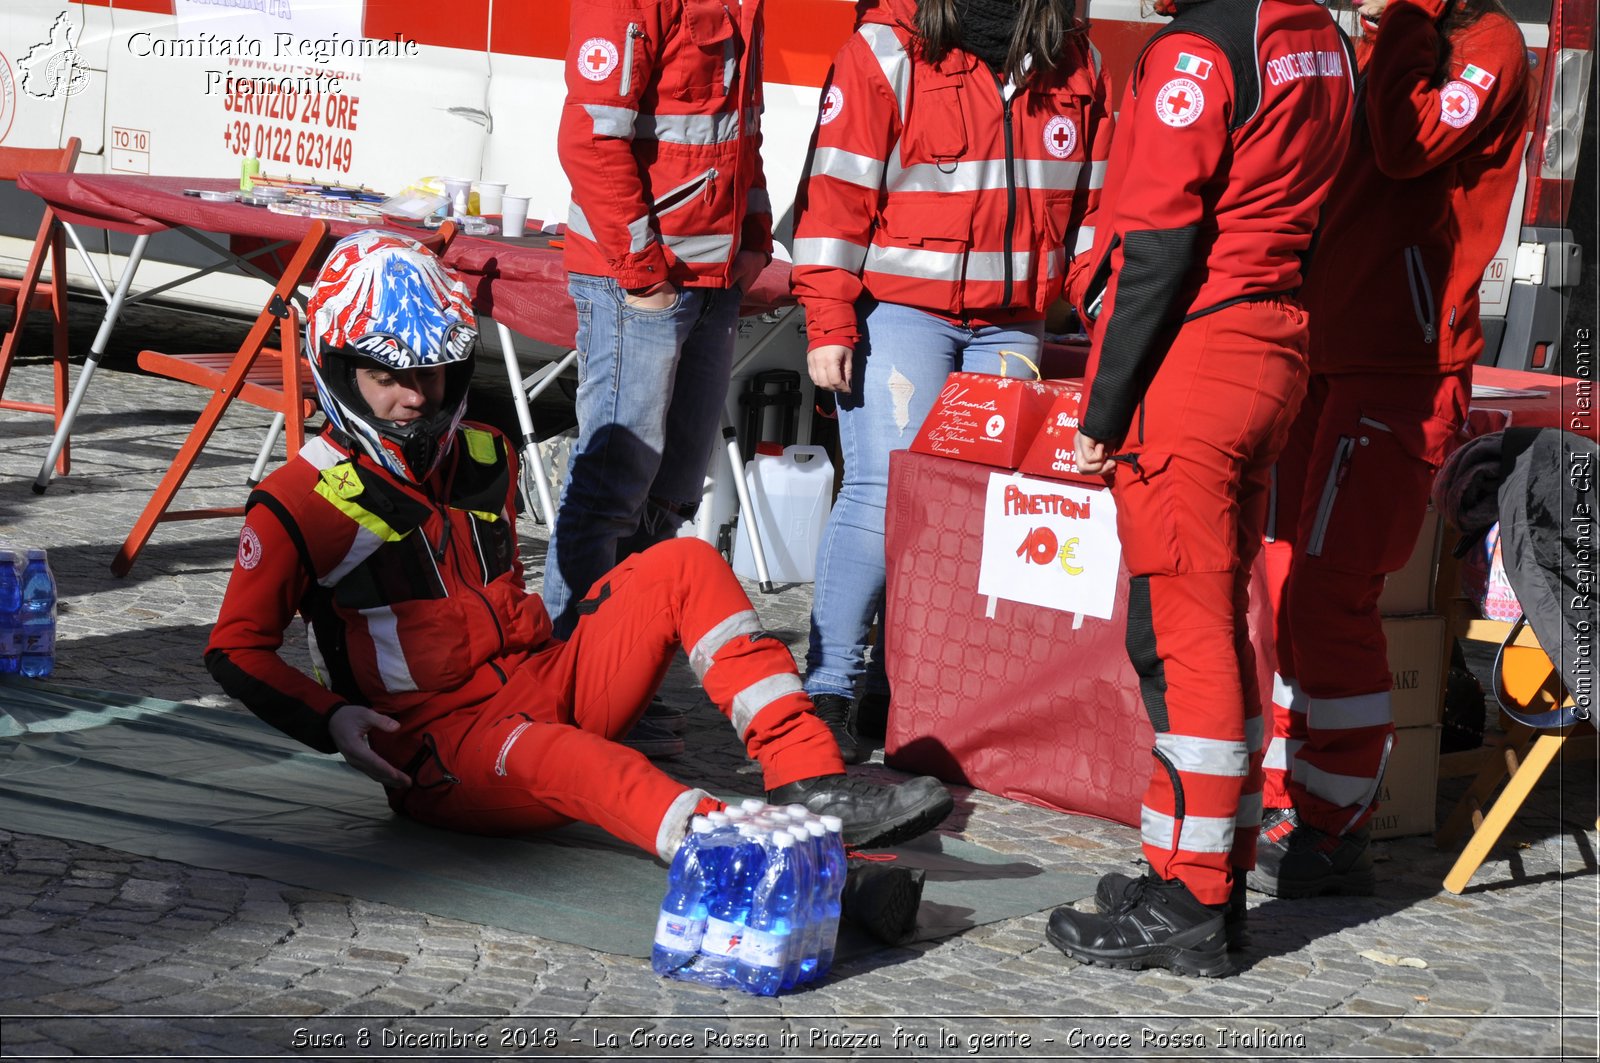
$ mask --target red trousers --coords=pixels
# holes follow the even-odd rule
[[[557,827],[576,820],[596,825],[652,853],[668,855],[704,792],[689,789],[657,768],[642,754],[617,742],[642,715],[680,645],[710,698],[729,718],[762,768],[766,788],[844,770],[834,738],[812,711],[786,644],[763,630],[746,594],[715,549],[696,539],[675,539],[633,555],[599,580],[579,608],[580,619],[571,638],[528,656],[493,699],[434,721],[419,735],[370,735],[374,750],[413,776],[410,789],[389,792],[395,810],[429,824],[471,833],[510,834]]]
[[[1183,325],[1145,395],[1133,438],[1126,447],[1138,464],[1119,467],[1112,488],[1130,588],[1127,645],[1156,734],[1154,769],[1144,797],[1141,820],[1142,849],[1157,875],[1181,879],[1201,902],[1216,904],[1228,901],[1234,875],[1253,867],[1260,819],[1261,699],[1247,626],[1247,587],[1267,511],[1269,474],[1304,391],[1306,315],[1292,299],[1236,304]]]
[[[1370,818],[1393,736],[1390,696],[1392,681],[1378,603],[1386,574],[1399,570],[1410,556],[1422,522],[1434,476],[1452,448],[1469,407],[1470,373],[1448,374],[1315,374],[1305,401],[1275,470],[1276,500],[1266,533],[1266,555],[1276,617],[1278,674],[1274,683],[1271,738],[1266,756],[1264,804],[1268,807],[1295,807],[1302,821],[1335,835],[1357,829]]]

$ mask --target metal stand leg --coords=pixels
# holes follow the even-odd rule
[[[149,239],[148,235],[142,234],[136,238],[122,275],[109,299],[106,312],[55,434],[39,474],[32,487],[34,494],[43,494],[48,487],[56,461],[66,443],[90,381],[108,342],[124,303]],[[83,249],[74,232],[71,237],[83,255]]]
[[[540,375],[522,379],[520,366],[516,359],[511,332],[503,323],[496,322],[497,333],[512,392],[521,436],[520,440],[524,466],[532,480],[538,500],[539,512],[534,516],[549,527],[554,525],[555,509],[550,487],[550,480],[541,455],[531,416],[530,401],[544,391],[556,377],[575,361],[577,352],[572,350],[560,361],[541,370],[544,375],[530,391],[527,383]]]
[[[768,570],[754,509],[752,505],[743,473],[744,463],[738,443],[737,431],[725,420],[722,432],[741,513],[744,518],[758,579],[759,589],[765,593],[772,593],[775,589]]]
[[[285,428],[287,421],[286,415],[280,412],[275,414],[246,483],[248,487],[253,488],[260,483],[264,476],[265,468],[278,438]]]

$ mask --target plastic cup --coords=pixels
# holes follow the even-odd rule
[[[478,182],[479,200],[479,214],[485,216],[502,214],[502,201],[507,185],[503,183],[487,182]]]
[[[506,195],[502,199],[502,231],[505,236],[515,238],[523,236],[531,197]]]
[[[463,218],[469,215],[470,209],[470,198],[472,182],[464,179],[448,179],[443,182],[445,194],[449,201],[451,216],[459,218]]]

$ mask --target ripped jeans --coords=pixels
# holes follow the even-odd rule
[[[845,478],[820,545],[804,687],[810,694],[887,694],[881,623],[868,669],[866,650],[871,625],[883,608],[885,585],[884,528],[890,453],[909,447],[951,371],[1002,374],[1000,351],[1016,352],[1037,363],[1043,328],[1042,320],[999,326],[968,327],[911,307],[863,299],[856,305],[862,336],[854,352],[851,393],[838,396],[839,428]],[[1032,370],[1017,359],[1006,359],[1005,376],[1032,377]]]

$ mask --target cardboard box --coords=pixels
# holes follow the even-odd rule
[[[1377,800],[1378,806],[1371,821],[1372,837],[1379,839],[1433,833],[1435,829],[1440,726],[1403,727],[1397,731]]]
[[[1428,613],[1434,611],[1434,598],[1441,533],[1441,522],[1437,511],[1430,505],[1426,514],[1411,556],[1401,569],[1387,577],[1378,602],[1380,614],[1386,616]]]
[[[909,449],[913,452],[1014,469],[1033,440],[1063,385],[1053,382],[1000,377],[981,373],[951,372]],[[1067,386],[1067,390],[1078,390],[1077,381]]]
[[[1441,722],[1444,679],[1446,668],[1446,621],[1440,616],[1388,617],[1383,623],[1389,664],[1393,678],[1391,694],[1394,723],[1397,728],[1433,725]]]

